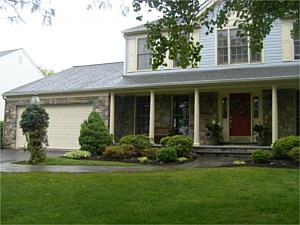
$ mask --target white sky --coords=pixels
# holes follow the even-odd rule
[[[52,6],[55,10],[56,15],[53,19],[51,27],[42,25],[42,18],[37,14],[26,14],[24,17],[26,24],[21,22],[17,23],[11,23],[0,15],[0,51],[23,48],[35,63],[38,66],[48,69],[52,69],[56,72],[78,65],[100,64],[103,63],[124,61],[125,49],[125,42],[121,31],[144,23],[135,19],[136,14],[132,10],[127,17],[122,17],[120,9],[120,0],[111,0],[113,8],[104,11],[96,9],[90,10],[85,9],[90,0],[51,0]],[[148,19],[154,19],[154,17]]]

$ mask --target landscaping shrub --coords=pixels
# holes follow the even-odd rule
[[[3,130],[4,122],[2,121],[0,121],[0,149],[4,148],[3,147]]]
[[[300,148],[299,146],[297,147],[295,147],[290,150],[289,155],[289,156],[292,160],[293,161],[297,163],[299,163]]]
[[[149,159],[155,159],[156,157],[156,151],[159,149],[155,148],[145,148],[147,149],[142,149],[141,152],[141,156],[146,157]]]
[[[192,149],[193,144],[192,139],[186,136],[182,135],[176,135],[169,138],[167,145],[168,147],[172,147],[176,150],[178,158],[179,157],[183,157],[190,153]]]
[[[158,161],[167,162],[173,161],[177,159],[177,153],[174,147],[169,147],[170,146],[166,147],[163,147],[157,150],[156,154],[156,158]]]
[[[87,158],[91,157],[92,153],[88,151],[76,150],[75,151],[71,151],[64,154],[64,157],[72,159],[76,159]]]
[[[252,161],[252,162],[257,163],[262,163],[269,162],[270,160],[271,155],[269,151],[260,149],[255,150],[253,153],[252,153],[250,157]]]
[[[94,154],[101,154],[105,148],[113,143],[113,139],[104,123],[104,122],[101,116],[96,112],[91,112],[88,117],[88,119],[84,121],[81,125],[79,140],[79,143],[81,147],[80,149],[86,151],[88,151]]]
[[[300,137],[298,136],[287,136],[289,137],[284,137],[277,140],[274,144],[272,149],[274,157],[280,159],[284,159],[289,158],[289,151],[294,147],[298,147],[300,143]]]
[[[30,164],[35,164],[40,163],[45,161],[46,159],[45,149],[48,144],[47,135],[47,129],[49,125],[49,116],[45,109],[38,105],[28,105],[25,109],[21,115],[20,126],[22,130],[23,134],[26,137],[27,145],[24,149],[25,151],[29,151],[31,154],[29,161]]]
[[[151,147],[150,139],[146,136],[142,135],[126,135],[121,138],[119,144],[130,144],[134,145],[137,155],[140,156],[141,154],[140,155],[141,150],[147,148]]]
[[[106,147],[103,153],[103,157],[107,158],[118,159],[123,159],[132,157],[135,151],[135,149],[133,145],[121,144],[123,145],[111,146]]]
[[[167,146],[167,144],[170,138],[170,136],[167,136],[160,139],[160,144],[163,146]]]

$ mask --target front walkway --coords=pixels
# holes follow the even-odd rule
[[[229,157],[200,157],[196,160],[191,163],[176,165],[149,166],[58,166],[30,165],[26,165],[12,164],[13,161],[28,160],[29,158],[29,153],[21,150],[11,149],[4,149],[0,151],[1,160],[0,163],[0,172],[72,172],[86,172],[84,173],[93,172],[136,172],[159,171],[173,169],[195,168],[216,167],[225,166],[231,163],[235,160],[241,158]],[[62,156],[66,151],[52,150],[47,150],[47,157]]]

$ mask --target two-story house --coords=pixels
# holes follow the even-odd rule
[[[205,144],[207,139],[205,126],[213,120],[218,121],[223,127],[224,142],[254,142],[253,129],[254,124],[263,123],[267,128],[268,144],[272,144],[280,137],[299,134],[299,41],[291,38],[290,31],[293,24],[293,19],[280,19],[275,22],[272,31],[264,40],[264,48],[260,53],[252,54],[247,43],[236,36],[236,29],[230,22],[227,27],[206,36],[206,28],[200,28],[193,33],[194,39],[199,40],[205,46],[201,52],[202,60],[198,68],[180,69],[175,61],[167,61],[167,66],[155,71],[151,70],[149,63],[150,53],[145,47],[146,30],[143,25],[125,30],[123,34],[126,41],[126,54],[124,62],[72,67],[55,75],[5,93],[7,99],[5,129],[5,145],[12,148],[24,146],[24,138],[20,132],[19,123],[20,115],[34,94],[37,94],[50,116],[50,122],[48,133],[50,148],[77,149],[80,125],[92,110],[99,112],[104,118],[116,142],[122,136],[130,134],[141,134],[148,135],[156,144],[162,136],[181,134],[189,136],[193,139],[195,146]]]

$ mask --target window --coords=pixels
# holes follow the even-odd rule
[[[135,125],[136,123],[135,129],[135,133],[138,134],[149,134],[149,128],[150,110],[150,96],[137,96],[136,99],[136,118]]]
[[[219,30],[217,33],[217,61],[218,65],[236,64],[241,63],[254,63],[261,62],[261,52],[260,52],[253,54],[250,50],[248,44],[247,37],[238,37],[237,35],[238,29],[231,29],[227,30]]]
[[[300,44],[299,46],[300,42],[300,38],[295,38],[297,39],[293,39],[294,43],[294,60],[299,60],[300,58]]]
[[[140,38],[142,39],[138,39],[138,51],[137,60],[138,70],[142,70],[151,69],[150,60],[150,53],[149,49],[146,48],[146,38]]]
[[[189,133],[189,95],[177,95],[173,96],[173,122],[174,134],[177,135],[188,135]]]

